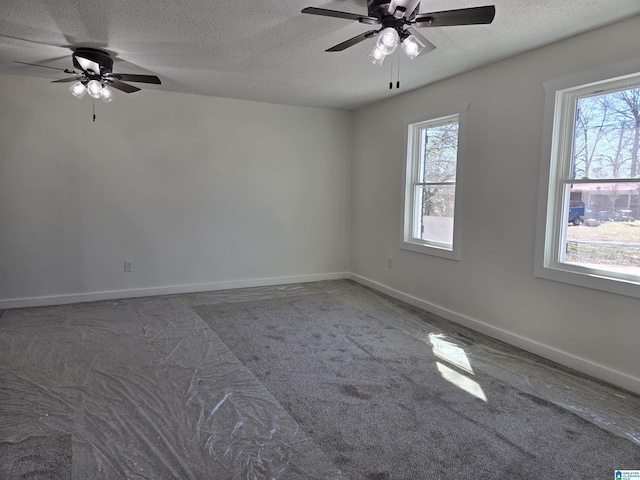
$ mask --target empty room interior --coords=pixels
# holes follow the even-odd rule
[[[168,2],[2,0],[0,20],[0,479],[401,479],[488,478],[640,479],[640,4],[635,0],[553,2],[549,1],[391,0]]]

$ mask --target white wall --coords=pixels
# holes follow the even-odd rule
[[[91,123],[91,99],[74,100],[64,84],[53,85],[44,79],[0,75],[0,308],[26,304],[49,303],[106,297],[98,292],[111,292],[107,297],[207,289],[332,277],[326,274],[347,272],[348,262],[351,114],[343,111],[295,107],[145,90],[128,95],[118,92],[113,104],[96,103],[97,122]],[[134,261],[134,273],[123,273],[124,260]]]
[[[533,272],[535,225],[542,137],[544,96],[543,82],[614,63],[639,58],[638,37],[640,18],[636,17],[627,21],[560,42],[359,110],[355,112],[352,179],[351,271],[355,278],[478,329],[640,393],[640,300],[535,278]],[[460,221],[462,226],[461,258],[459,262],[399,250],[401,211],[401,178],[404,118],[464,102],[469,101],[466,143],[468,156],[464,169],[465,180]],[[393,268],[388,269],[388,257],[393,257]],[[427,55],[417,61],[430,62]]]

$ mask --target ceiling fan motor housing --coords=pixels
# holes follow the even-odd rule
[[[92,48],[82,47],[75,50],[72,57],[74,66],[82,71],[92,70],[94,75],[102,76],[103,75],[112,72],[113,60],[108,52]],[[99,71],[94,71],[97,67]]]
[[[368,10],[368,16],[377,18],[381,20],[386,17],[390,16],[394,16],[397,18],[405,18],[407,21],[413,19],[418,12],[420,1],[418,0],[367,0]]]

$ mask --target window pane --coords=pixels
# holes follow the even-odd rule
[[[456,182],[456,172],[458,137],[458,122],[434,126],[426,127],[421,130],[420,158],[418,176],[418,183]]]
[[[579,179],[636,178],[640,173],[639,153],[640,147],[640,87],[577,99],[576,106],[573,141],[571,178]]]
[[[458,229],[454,229],[454,217],[457,176],[459,124],[461,120],[461,112],[466,110],[466,102],[459,110],[441,111],[442,115],[425,116],[415,123],[405,123],[407,138],[407,154],[405,158],[405,186],[403,190],[404,216],[400,248],[412,251],[450,259],[459,260],[459,249],[456,238],[454,244],[454,231],[458,234]]]
[[[414,228],[413,237],[419,239],[431,242],[443,243],[451,246],[453,242],[454,211],[455,203],[455,186],[432,186],[424,187],[418,186],[416,189],[416,217],[414,223]]]
[[[604,269],[636,275],[640,275],[640,183],[613,183],[599,184],[585,184],[573,185],[570,190],[569,210],[565,217],[569,219],[565,226],[565,244],[562,254],[565,263]]]

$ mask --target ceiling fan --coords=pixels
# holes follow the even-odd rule
[[[495,16],[495,6],[484,6],[419,14],[420,0],[367,0],[368,10],[368,15],[361,15],[345,12],[312,7],[303,8],[302,13],[354,20],[367,25],[380,25],[380,28],[367,31],[326,50],[328,52],[342,51],[369,38],[378,37],[376,44],[369,55],[369,59],[375,64],[382,65],[385,57],[393,53],[400,44],[407,56],[412,59],[423,53],[433,51],[436,47],[417,31],[414,27],[420,28],[465,25],[490,24]]]
[[[113,101],[113,93],[109,87],[128,93],[133,93],[141,89],[124,82],[135,82],[155,84],[161,84],[160,79],[154,75],[146,75],[119,73],[112,73],[113,60],[108,52],[94,48],[80,47],[75,49],[72,55],[73,66],[81,72],[43,65],[15,61],[17,63],[59,70],[74,76],[52,81],[52,83],[62,83],[75,82],[70,89],[71,93],[77,98],[81,98],[87,93],[94,98],[99,98],[106,102]]]

